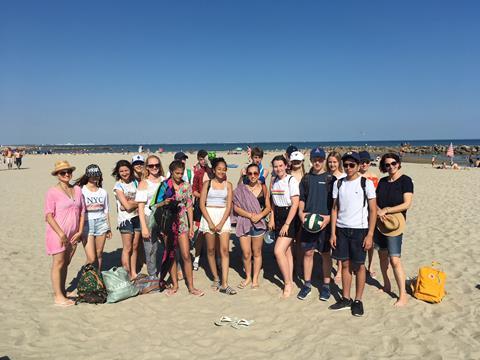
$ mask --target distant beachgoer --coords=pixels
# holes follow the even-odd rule
[[[134,171],[134,176],[135,180],[139,183],[144,179],[146,173],[145,166],[145,160],[143,156],[139,154],[132,156],[132,161],[131,163],[133,167]]]
[[[327,301],[330,297],[330,278],[332,263],[330,253],[331,249],[329,241],[329,233],[328,231],[330,220],[330,209],[328,208],[329,186],[333,176],[324,170],[324,165],[326,154],[322,148],[314,148],[310,153],[310,159],[312,166],[309,172],[302,179],[299,187],[300,191],[299,206],[298,211],[301,224],[305,224],[305,219],[308,214],[316,214],[324,217],[319,231],[314,233],[307,230],[303,226],[300,233],[301,245],[303,252],[304,284],[297,296],[298,299],[303,300],[311,293],[311,280],[313,268],[314,249],[318,249],[322,257],[323,284],[320,293],[320,300]]]
[[[23,152],[22,150],[16,149],[14,153],[15,163],[17,169],[21,169],[20,168],[22,164]]]
[[[264,153],[262,149],[258,147],[253,147],[255,148],[250,149],[250,153],[249,158],[252,164],[256,164],[259,168],[260,175],[258,180],[262,183],[265,184],[267,178],[269,173],[268,169],[264,168],[262,164],[263,156],[264,158]],[[240,178],[239,183],[243,182],[246,185],[248,185],[250,181],[246,170],[248,168],[243,168],[241,174]]]
[[[270,199],[266,185],[260,181],[260,168],[258,164],[252,163],[246,168],[246,175],[249,180],[248,185],[240,183],[233,193],[233,201],[234,211],[237,217],[236,234],[239,238],[242,251],[244,268],[246,277],[238,286],[241,290],[251,284],[252,288],[259,288],[259,276],[262,265],[262,253],[263,239],[267,228],[265,218],[271,211]],[[252,273],[252,253],[253,255],[253,276]]]
[[[276,259],[284,280],[284,287],[282,297],[287,298],[291,295],[293,288],[293,268],[292,239],[297,235],[296,221],[299,198],[299,184],[295,177],[287,173],[287,166],[288,162],[283,155],[278,155],[273,158],[272,163],[276,176],[273,178],[271,187],[272,207],[272,211],[270,215],[269,226],[269,230],[275,230],[276,241],[274,251]]]
[[[360,159],[360,163],[359,172],[361,176],[365,177],[373,182],[375,189],[376,189],[378,185],[379,179],[377,175],[369,171],[371,158],[368,151],[360,151],[359,153]],[[367,271],[370,276],[375,277],[376,273],[372,269],[372,264],[374,252],[374,247],[371,247],[368,251],[368,264]]]
[[[434,156],[433,155],[431,161],[432,167],[435,167],[436,163],[436,157]]]
[[[6,151],[6,161],[7,167],[9,170],[13,168],[13,161],[14,163],[13,153],[12,149],[8,147]]]
[[[158,273],[157,265],[159,241],[159,233],[153,217],[153,213],[149,205],[160,184],[164,179],[164,173],[161,162],[159,157],[155,155],[149,155],[146,160],[146,168],[147,176],[139,183],[135,199],[138,204],[138,210],[145,255],[145,259],[147,267],[147,271],[151,279],[156,277]]]
[[[113,190],[116,198],[117,210],[117,221],[122,240],[123,249],[122,250],[122,265],[128,272],[133,281],[137,276],[137,267],[138,249],[141,236],[141,229],[138,211],[138,204],[135,200],[138,185],[138,181],[135,179],[133,166],[126,160],[121,160],[117,162],[112,174],[116,180]]]
[[[342,157],[342,162],[347,176],[334,182],[333,188],[333,196],[334,202],[331,217],[331,234],[330,243],[333,249],[332,257],[342,262],[342,298],[328,308],[334,311],[350,309],[353,316],[363,316],[364,312],[362,298],[366,280],[366,270],[365,265],[366,253],[373,245],[373,236],[375,227],[377,210],[375,189],[371,180],[363,178],[359,173],[360,158],[357,152],[347,152]],[[355,300],[352,301],[350,294],[353,272],[356,277],[356,287]]]
[[[162,276],[168,270],[163,268],[167,263],[172,267],[169,269],[173,287],[167,290],[167,294],[172,295],[178,291],[178,278],[177,263],[175,260],[175,252],[178,245],[183,262],[185,278],[189,293],[196,296],[203,296],[204,292],[194,287],[192,264],[190,250],[190,240],[194,235],[193,210],[193,202],[191,185],[182,179],[185,169],[185,164],[180,160],[174,160],[169,166],[170,177],[163,181],[159,187],[150,204],[151,209],[164,206],[169,205],[171,201],[176,201],[179,209],[176,220],[173,225],[171,234],[162,234],[162,238],[165,245],[165,252],[163,255],[162,270]]]
[[[75,182],[76,185],[81,187],[86,209],[86,214],[84,227],[82,237],[82,241],[86,255],[86,260],[88,264],[98,263],[98,270],[101,271],[102,267],[102,255],[106,239],[110,239],[112,236],[109,217],[108,194],[102,187],[103,181],[103,176],[99,166],[95,164],[90,164],[86,169],[84,175]]]
[[[411,178],[401,173],[401,160],[396,154],[392,153],[383,154],[380,164],[380,170],[389,175],[380,179],[376,192],[378,209],[377,214],[378,218],[378,222],[384,222],[387,218],[388,214],[401,214],[406,221],[407,210],[411,207],[413,196],[414,186]],[[392,267],[399,290],[399,297],[394,306],[402,306],[406,304],[408,300],[405,285],[405,273],[400,259],[403,234],[399,234],[388,236],[381,233],[377,227],[374,237],[376,247],[378,248],[381,269],[384,282],[383,290],[388,293],[391,291],[391,284],[388,275],[388,270],[389,262]]]
[[[327,172],[334,176],[331,182],[330,188],[329,205],[329,209],[332,209],[333,205],[333,200],[332,196],[333,190],[333,183],[337,180],[345,177],[347,175],[343,171],[342,163],[340,158],[342,157],[340,153],[336,151],[331,151],[328,155],[326,161],[326,168]],[[336,262],[337,268],[337,273],[336,271],[335,281],[337,282],[341,281],[342,268],[342,264],[341,260]]]
[[[202,215],[200,207],[200,197],[204,182],[209,180],[212,175],[212,171],[207,162],[208,152],[202,149],[197,152],[197,163],[194,167],[194,172],[192,188],[192,192],[194,199],[194,203],[193,218],[195,226],[197,229],[194,239],[194,249],[195,249],[193,265],[193,270],[198,271],[199,267],[199,263],[204,241],[204,233],[198,230]]]
[[[49,189],[46,195],[44,210],[45,218],[47,223],[46,228],[46,250],[47,254],[52,256],[51,280],[54,293],[54,303],[58,306],[70,306],[75,304],[73,300],[68,299],[65,288],[65,283],[67,276],[67,269],[75,252],[78,241],[80,241],[83,230],[85,211],[85,204],[80,187],[70,185],[70,181],[75,167],[70,165],[67,161],[56,161],[54,170],[50,173],[58,178],[58,183]]]
[[[470,154],[468,158],[469,166],[469,167],[473,167],[475,166],[475,162],[473,154]]]
[[[213,281],[212,288],[225,294],[232,295],[236,295],[237,291],[228,285],[229,257],[230,232],[231,228],[230,216],[232,204],[233,191],[231,183],[226,180],[227,164],[223,158],[216,158],[212,160],[212,165],[214,177],[210,180],[206,181],[203,186],[200,199],[200,206],[202,213],[202,218],[200,224],[200,231],[204,232],[207,243],[207,253],[209,266],[213,276]],[[218,238],[220,251],[222,275],[220,280],[217,269],[215,257],[215,250]]]

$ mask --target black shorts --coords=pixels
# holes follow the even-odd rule
[[[330,251],[329,237],[328,237],[325,229],[321,231],[316,233],[312,233],[306,230],[302,227],[300,236],[302,248],[306,250],[309,250],[317,248],[320,252],[324,253]]]
[[[364,264],[366,259],[366,255],[367,251],[363,248],[363,242],[368,232],[368,229],[362,229],[340,228],[336,227],[336,248],[332,252],[332,257],[337,260],[341,261],[350,260],[354,263],[359,264]]]
[[[200,207],[200,201],[199,199],[195,199],[193,209],[193,221],[196,222],[200,222],[202,217],[202,213]]]
[[[275,206],[274,209],[275,232],[275,234],[276,239],[277,238],[281,236],[279,234],[281,229],[284,226],[288,216],[289,210],[290,212],[290,207],[279,207]],[[297,231],[295,217],[290,224],[289,227],[287,234],[283,237],[293,238],[291,239],[295,238]]]

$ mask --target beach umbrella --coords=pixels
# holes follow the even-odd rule
[[[453,145],[451,142],[446,153],[446,156],[452,159],[453,159],[454,155],[454,150]]]

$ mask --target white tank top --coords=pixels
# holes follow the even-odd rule
[[[225,180],[225,185],[224,189],[219,189],[221,190],[214,189],[211,185],[210,187],[207,194],[206,205],[208,207],[226,207],[228,192],[227,188],[228,186],[227,182]]]

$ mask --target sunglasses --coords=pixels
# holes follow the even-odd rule
[[[61,176],[70,175],[74,172],[71,170],[62,170],[64,171],[60,171],[56,174],[59,174]]]
[[[259,175],[259,172],[248,172],[247,175],[251,176],[255,176]]]
[[[366,160],[362,160],[361,163],[362,164],[370,164],[370,161]]]
[[[396,166],[398,163],[399,162],[393,161],[389,163],[385,163],[385,167],[388,168]]]
[[[349,168],[353,169],[358,165],[355,163],[347,162],[346,164],[344,161],[343,166],[345,168]]]
[[[160,168],[160,164],[158,163],[154,163],[156,164],[149,164],[148,163],[147,168],[151,169],[156,168]]]

